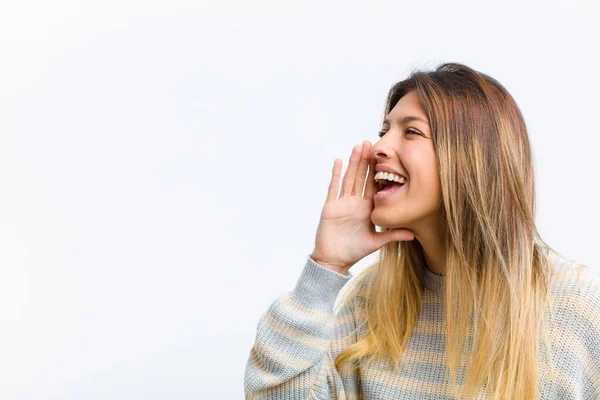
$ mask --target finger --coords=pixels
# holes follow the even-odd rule
[[[374,180],[375,170],[375,159],[369,153],[370,160],[369,171],[367,179],[364,198],[367,199],[372,199],[377,191],[377,185]]]
[[[368,159],[370,151],[370,141],[363,141],[361,157],[356,174],[354,186],[351,195],[360,195],[362,199],[364,187],[365,179],[365,175],[367,171],[369,161]]]
[[[357,168],[361,155],[361,145],[356,145],[353,149],[350,157],[348,167],[343,179],[341,192],[339,197],[350,195],[351,191],[353,187]]]
[[[332,175],[329,186],[328,193],[326,200],[326,202],[332,201],[337,199],[338,192],[339,188],[339,184],[341,172],[341,168],[342,164],[341,160],[335,159],[333,168],[332,169]]]

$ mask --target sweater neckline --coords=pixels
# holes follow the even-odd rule
[[[442,293],[443,289],[444,280],[444,276],[435,273],[427,267],[426,263],[424,266],[424,286],[428,289],[434,292],[438,293]]]

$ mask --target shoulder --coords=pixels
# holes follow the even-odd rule
[[[549,257],[550,264],[549,285],[549,290],[552,300],[557,306],[568,307],[576,307],[575,311],[579,311],[592,318],[600,318],[600,275],[587,266],[568,259],[557,253],[552,253]]]
[[[595,392],[600,391],[600,275],[592,270],[587,266],[558,255],[549,258],[551,268],[549,290],[551,335],[555,344],[558,358],[563,361],[560,364],[573,379],[577,377],[584,379],[582,384],[588,385]]]
[[[555,255],[549,259],[551,268],[550,273],[549,287],[550,315],[555,331],[560,332],[560,336],[564,339],[571,338],[567,341],[574,346],[577,341],[584,347],[589,356],[595,359],[595,363],[600,367],[600,276],[587,266],[568,259],[560,255]]]

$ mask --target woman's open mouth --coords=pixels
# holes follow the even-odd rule
[[[377,192],[374,196],[374,200],[379,200],[387,198],[389,198],[392,194],[403,191],[405,191],[401,189],[406,185],[406,183],[390,182]]]

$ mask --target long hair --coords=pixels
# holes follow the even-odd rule
[[[433,71],[413,71],[409,78],[396,84],[389,90],[385,108],[385,116],[408,91],[415,90],[430,122],[441,185],[442,203],[439,209],[446,233],[446,256],[443,291],[446,346],[451,391],[460,398],[475,396],[483,387],[491,399],[534,399],[538,394],[538,347],[545,336],[546,356],[551,357],[545,314],[550,302],[548,294],[551,270],[548,254],[552,250],[542,239],[535,226],[534,162],[525,122],[515,101],[505,88],[494,79],[460,63],[443,63]],[[335,367],[339,372],[344,364],[360,359],[369,365],[384,359],[395,371],[420,314],[423,292],[422,278],[425,261],[423,250],[418,240],[388,243],[381,249],[378,261],[359,274],[344,292],[364,298],[363,317],[358,330],[365,332],[356,343],[342,350],[335,359]],[[457,382],[459,368],[466,368],[463,382]]]

